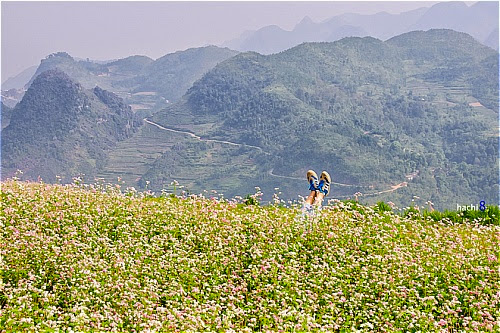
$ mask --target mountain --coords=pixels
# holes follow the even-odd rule
[[[19,89],[12,88],[12,89],[7,90],[3,90],[1,91],[1,95],[2,103],[7,106],[11,108],[15,107],[16,104],[21,100],[24,95],[25,91],[23,88]]]
[[[404,32],[411,31],[408,27],[411,22],[414,22],[420,18],[429,8],[420,8],[398,14],[390,14],[386,12],[382,12],[370,15],[365,15],[348,13],[335,17],[324,22],[326,26],[337,29],[343,25],[349,25],[362,28],[369,35],[384,40]]]
[[[255,164],[254,174],[239,174],[235,171],[214,170],[227,184],[237,178],[246,177],[228,195],[249,193],[256,184],[271,192],[278,186],[289,199],[304,191],[304,181],[298,182],[309,168],[331,171],[338,186],[334,186],[333,197],[352,196],[355,191],[366,193],[366,200],[386,198],[401,205],[410,203],[413,196],[432,201],[439,208],[453,208],[460,203],[498,202],[498,52],[483,45],[467,34],[448,30],[430,30],[426,32],[412,32],[395,37],[385,42],[371,37],[361,38],[353,37],[330,43],[305,43],[283,52],[267,56],[252,52],[240,54],[221,63],[193,85],[181,101],[154,115],[151,119],[161,126],[202,135],[206,139],[225,141],[241,145],[242,152],[254,149],[248,161]],[[142,179],[151,181],[152,188],[160,189],[169,180],[164,169],[182,167],[179,160],[192,159],[190,173],[196,176],[196,162],[192,155],[184,157],[180,146],[179,150],[167,152],[157,160]],[[208,148],[190,147],[191,155]],[[193,182],[192,191],[200,190]]]
[[[498,29],[499,21],[499,3],[495,1],[479,1],[470,7],[462,2],[447,2],[439,3],[433,6],[423,15],[419,19],[415,24],[411,26],[411,30],[427,30],[433,28],[445,28],[468,33],[480,42],[484,43],[495,28]]]
[[[279,52],[304,42],[333,41],[346,37],[361,37],[370,36],[384,40],[400,34],[416,30],[427,30],[435,28],[445,28],[467,33],[486,45],[498,50],[498,39],[489,36],[498,28],[498,2],[480,1],[469,7],[464,2],[444,2],[436,4],[429,8],[422,8],[398,14],[391,14],[384,12],[369,15],[365,15],[349,13],[336,16],[319,23],[314,22],[306,16],[292,31],[287,31],[275,26],[264,27],[252,33],[247,32],[238,38],[225,43],[222,45],[241,51],[253,51],[265,54],[270,54]]]
[[[123,85],[133,86],[133,93],[150,92],[155,92],[168,100],[175,101],[179,99],[196,80],[220,62],[237,54],[239,52],[225,48],[221,48],[214,46],[206,46],[208,47],[195,48],[168,54],[150,63],[141,70],[140,74],[130,80],[124,82]]]
[[[459,87],[464,85],[470,89],[471,95],[479,100],[485,106],[492,110],[498,110],[498,72],[494,70],[498,67],[498,53],[479,43],[470,36],[464,33],[458,33],[452,30],[429,30],[428,32],[416,31],[401,35],[390,39],[388,43],[402,47],[405,59],[410,59],[422,65],[426,62],[434,62],[434,68],[421,74],[422,79],[450,86],[455,84]]]
[[[98,85],[110,89],[113,87],[113,83],[137,75],[146,64],[154,61],[146,57],[138,56],[134,56],[104,64],[101,64],[90,61],[82,60],[76,60],[66,52],[57,52],[50,55],[43,59],[38,67],[36,72],[28,83],[25,88],[28,88],[38,75],[48,70],[57,68],[65,73],[74,80],[80,83],[84,88],[91,89]]]
[[[181,51],[166,55],[156,60],[143,56],[131,56],[126,58],[104,63],[98,63],[86,60],[77,60],[64,51],[52,54],[43,59],[36,72],[26,86],[27,89],[39,74],[51,69],[59,69],[87,89],[93,89],[96,85],[102,88],[111,91],[124,99],[127,104],[131,105],[134,111],[138,111],[142,115],[148,115],[166,106],[168,102],[178,100],[197,79],[218,63],[238,53],[229,49],[212,46],[208,46]]]
[[[2,169],[5,178],[11,176],[18,168],[24,170],[26,179],[35,179],[40,175],[47,181],[53,181],[58,174],[66,180],[81,173],[92,182],[94,175],[114,182],[119,175],[130,186],[146,187],[155,191],[178,191],[174,181],[179,181],[188,193],[212,189],[229,196],[252,194],[259,185],[268,200],[278,187],[282,198],[296,199],[298,194],[304,194],[304,175],[308,168],[330,171],[334,180],[331,197],[343,199],[362,193],[361,200],[371,203],[381,200],[394,201],[400,208],[417,201],[431,201],[440,209],[473,204],[483,200],[489,203],[498,202],[498,54],[469,35],[449,30],[436,29],[406,33],[384,41],[371,37],[352,37],[333,42],[305,43],[282,52],[267,56],[253,52],[241,53],[211,47],[189,50],[154,60],[140,55],[105,63],[76,60],[67,54],[55,54],[43,61],[45,68],[33,81],[22,100],[12,111],[10,123],[2,131]],[[169,82],[169,78],[182,84],[184,76],[195,82],[176,103],[157,102],[176,89]],[[204,67],[217,54],[227,58],[210,70]],[[304,36],[314,24],[310,19],[304,19],[301,29]],[[150,112],[161,105],[167,106],[150,118]],[[50,68],[67,67],[71,75]],[[72,75],[80,77],[90,88],[76,81]],[[149,117],[140,128],[137,118]],[[188,75],[197,72],[200,79]]]
[[[494,29],[486,39],[484,43],[485,45],[489,46],[494,49],[497,50],[499,49],[499,29],[498,27]]]
[[[255,30],[246,30],[236,38],[230,40],[223,43],[222,47],[228,47],[229,49],[238,50],[242,51],[243,49],[242,43],[248,38],[252,36],[255,32]]]
[[[2,130],[6,127],[7,127],[10,121],[10,119],[12,115],[12,108],[11,108],[7,106],[2,102],[1,103],[0,109],[1,117],[1,126]]]
[[[251,50],[266,54],[274,53],[279,51],[287,49],[295,45],[293,40],[290,37],[291,33],[275,25],[271,25],[262,28],[247,36],[241,41],[235,40],[232,44],[224,45],[242,51],[249,51]],[[237,49],[235,45],[239,45]]]
[[[31,66],[20,73],[12,77],[10,77],[3,82],[2,81],[1,89],[3,90],[18,89],[22,89],[30,80],[35,73],[37,69],[37,66]]]
[[[18,169],[22,169],[27,178],[36,179],[40,175],[45,181],[56,182],[56,176],[61,176],[63,181],[69,181],[71,177],[82,173],[91,179],[106,160],[106,151],[112,148],[116,143],[129,137],[136,131],[142,122],[135,117],[130,108],[117,96],[98,87],[88,90],[60,70],[47,70],[38,75],[32,83],[21,101],[13,110],[9,125],[2,130],[2,165],[3,177],[10,177]]]
[[[103,67],[107,68],[109,73],[130,73],[135,74],[139,72],[149,65],[155,61],[147,56],[134,55],[136,56],[129,56],[129,57],[117,60],[103,64]]]

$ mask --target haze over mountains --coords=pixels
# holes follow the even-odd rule
[[[355,36],[359,37],[370,36],[384,40],[403,33],[416,30],[428,30],[434,28],[445,28],[468,33],[482,43],[498,50],[498,33],[499,11],[498,2],[490,1],[481,1],[469,7],[464,2],[445,2],[439,3],[429,8],[422,8],[398,14],[391,14],[384,12],[370,15],[350,14],[344,14],[336,16],[318,23],[313,22],[309,17],[305,17],[291,32],[274,25],[264,27],[256,31],[247,31],[240,37],[222,44],[230,48],[241,51],[253,51],[265,54],[277,53],[304,42],[333,41],[346,37]]]
[[[178,100],[192,84],[196,80],[218,63],[238,53],[229,49],[212,46],[195,48],[168,54],[156,60],[143,56],[131,56],[123,59],[102,63],[85,60],[77,60],[64,51],[52,54],[43,59],[32,77],[24,84],[23,88],[11,91],[2,91],[3,100],[11,102],[7,105],[12,107],[21,99],[25,89],[29,88],[31,84],[39,74],[51,69],[58,69],[65,72],[70,77],[88,89],[98,86],[113,92],[123,98],[134,110],[146,115],[165,107],[169,102]],[[24,72],[10,81],[21,82],[21,76],[25,77]]]
[[[35,73],[38,67],[39,66],[31,66],[20,73],[14,76],[7,79],[3,82],[2,83],[2,90],[19,89],[23,89],[27,82],[29,82]]]
[[[135,56],[104,64],[76,60],[62,52],[44,59],[21,103],[7,113],[9,124],[2,131],[2,172],[4,178],[12,175],[17,168],[25,169],[25,178],[36,179],[39,174],[47,181],[54,181],[56,175],[69,179],[81,173],[90,181],[97,176],[113,182],[119,177],[129,186],[165,190],[175,178],[191,192],[215,189],[227,195],[246,195],[259,186],[269,195],[278,186],[285,198],[295,198],[304,191],[303,175],[308,168],[327,169],[334,175],[333,197],[346,198],[359,191],[365,194],[364,200],[390,200],[400,205],[408,204],[415,195],[435,203],[437,208],[452,208],[458,203],[498,200],[498,52],[481,44],[468,35],[450,30],[432,30],[425,32],[412,32],[383,41],[373,38],[347,38],[331,43],[305,43],[275,55],[266,56],[251,52],[241,53],[214,47],[194,49],[153,60],[146,57]],[[146,97],[150,103],[156,99],[171,97],[175,103],[155,104],[147,112],[130,103]],[[149,116],[147,122],[141,124],[138,119]],[[194,82],[184,95],[182,89]]]

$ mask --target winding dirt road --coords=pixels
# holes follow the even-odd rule
[[[194,134],[194,133],[186,131],[177,130],[165,127],[147,119],[147,118],[142,119],[147,123],[148,123],[161,129],[164,130],[181,134],[189,135],[191,137],[199,140],[200,141],[211,142],[225,144],[235,146],[244,147],[248,147],[256,149],[264,153],[265,154],[270,155],[270,153],[266,152],[260,147],[252,145],[246,144],[236,143],[222,140],[210,139],[204,139],[199,136]]]
[[[232,142],[228,141],[211,139],[205,139],[191,132],[187,131],[183,131],[165,127],[150,120],[144,117],[144,122],[166,131],[187,135],[191,137],[200,141],[211,142],[225,144],[235,146],[244,147],[248,147],[253,148],[267,155],[271,155],[270,153],[265,151],[260,147],[252,145],[245,144]],[[389,189],[377,192],[362,194],[362,196],[373,196],[385,193],[393,192],[402,187],[407,186],[407,182],[403,182],[395,185],[392,185]],[[288,176],[277,175],[273,173],[274,169],[270,169],[268,173],[269,175],[274,177],[287,179],[298,180],[305,180],[305,178],[292,177]],[[348,187],[371,188],[371,185],[358,185],[338,183],[332,181],[332,184],[339,186]],[[339,196],[342,197],[352,197],[353,195],[349,196]]]

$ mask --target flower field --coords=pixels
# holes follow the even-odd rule
[[[98,186],[54,185],[16,181],[2,182],[0,220],[0,331],[242,331],[449,332],[500,331],[500,226],[406,219],[389,212],[378,212],[375,207],[363,207],[336,201],[325,207],[315,218],[301,217],[300,207],[243,205],[240,201],[198,196],[154,198],[143,194],[123,193],[116,188]]]

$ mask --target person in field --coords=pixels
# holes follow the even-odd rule
[[[314,207],[320,208],[324,199],[324,197],[328,195],[330,191],[331,178],[328,172],[324,171],[321,174],[319,178],[314,170],[308,170],[306,175],[309,185],[310,193],[305,202],[304,207],[305,212],[311,213]]]

